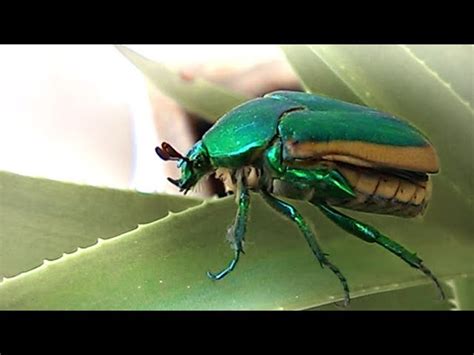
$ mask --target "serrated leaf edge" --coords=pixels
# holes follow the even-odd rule
[[[468,101],[463,99],[452,87],[449,83],[443,80],[436,71],[434,71],[427,63],[422,60],[409,48],[405,45],[400,45],[400,47],[404,49],[410,57],[411,57],[431,75],[442,85],[460,102],[474,115],[474,110]]]
[[[377,294],[406,289],[419,286],[432,284],[431,280],[425,280],[421,275],[419,280],[409,281],[398,283],[392,283],[381,286],[376,286],[351,292],[351,298],[353,299]],[[458,307],[456,299],[456,293],[453,287],[452,279],[461,278],[469,278],[474,276],[474,274],[462,273],[455,274],[449,274],[439,279],[450,288],[452,296],[445,300],[454,307]],[[337,297],[329,296],[327,301],[302,308],[298,308],[298,310],[304,310],[316,308],[337,302],[343,301],[344,297]],[[436,290],[433,285],[433,292],[436,296]]]
[[[98,238],[96,242],[84,248],[78,247],[71,253],[64,253],[58,258],[52,260],[46,259],[38,266],[32,269],[20,273],[11,277],[4,277],[0,282],[0,288],[4,285],[43,270],[49,266],[58,264],[82,254],[94,250],[102,245],[110,243],[129,236],[131,234],[133,234],[140,230],[155,224],[165,222],[177,215],[182,215],[196,209],[202,208],[209,204],[215,203],[218,200],[223,200],[220,198],[218,199],[214,197],[203,201],[199,204],[188,208],[182,211],[176,212],[169,211],[167,215],[164,217],[149,223],[139,224],[133,229],[125,233],[112,237],[106,239]]]

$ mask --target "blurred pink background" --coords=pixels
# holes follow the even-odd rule
[[[155,156],[154,147],[161,138],[153,122],[154,113],[162,108],[172,112],[182,110],[173,101],[165,97],[155,88],[150,90],[140,71],[136,68],[111,45],[1,45],[0,51],[0,169],[16,173],[92,185],[173,193],[177,192],[166,181],[162,162]],[[174,69],[185,68],[200,70],[204,64],[206,72],[212,72],[213,68],[234,68],[245,69],[259,62],[272,61],[284,61],[283,55],[277,46],[200,46],[165,45],[142,46],[132,45],[128,47],[149,58],[165,64]],[[176,131],[187,136],[186,128],[177,123]],[[193,139],[190,135],[183,145],[193,145]],[[152,105],[150,97],[158,100]]]

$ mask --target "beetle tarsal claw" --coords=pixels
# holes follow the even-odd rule
[[[218,276],[213,273],[209,271],[206,273],[209,278],[214,281],[219,280]]]

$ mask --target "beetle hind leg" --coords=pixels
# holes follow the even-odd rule
[[[338,268],[327,259],[327,254],[323,252],[317,242],[313,233],[297,210],[289,204],[273,196],[264,189],[259,190],[263,197],[268,204],[277,211],[281,213],[296,223],[298,227],[303,234],[313,253],[319,262],[321,267],[326,266],[337,276],[344,290],[344,305],[347,306],[350,301],[350,293],[347,280]]]
[[[240,254],[244,254],[243,245],[248,217],[250,200],[248,189],[242,181],[243,177],[240,175],[238,178],[238,211],[233,225],[228,229],[228,237],[234,250],[234,257],[226,268],[217,273],[207,272],[208,277],[213,280],[220,280],[232,271],[236,266],[239,260]]]
[[[315,205],[331,220],[343,229],[361,239],[370,243],[377,243],[399,257],[411,266],[420,270],[434,282],[440,294],[442,300],[446,299],[445,294],[438,280],[428,268],[423,264],[421,259],[414,253],[412,253],[399,244],[385,236],[373,227],[358,221],[332,208],[323,202],[311,202]]]

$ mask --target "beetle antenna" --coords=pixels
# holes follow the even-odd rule
[[[159,147],[155,147],[155,151],[158,156],[163,160],[166,161],[170,160],[170,156],[163,150]]]
[[[172,160],[177,160],[182,159],[186,161],[189,161],[189,159],[178,152],[169,144],[167,142],[163,142],[162,145],[162,150],[166,152],[170,158],[176,158]]]
[[[183,156],[178,152],[169,144],[165,142],[163,142],[161,148],[157,146],[155,149],[156,154],[163,160],[167,161],[171,160],[172,161],[186,160],[185,161],[189,162],[188,158]]]
[[[178,152],[169,144],[165,142],[163,142],[160,149],[160,147],[155,147],[155,151],[160,158],[166,161],[170,160],[172,161],[176,161],[183,160],[188,162],[190,161],[189,159]]]

